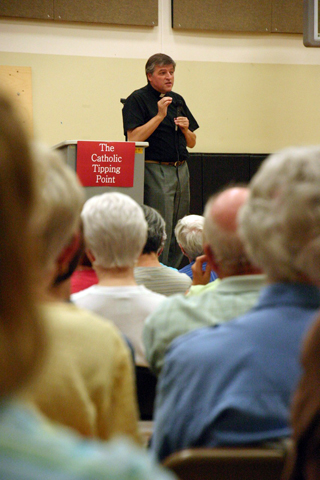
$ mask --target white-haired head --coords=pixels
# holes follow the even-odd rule
[[[286,281],[290,282],[305,281],[318,282],[320,278],[320,146],[306,147],[288,148],[272,155],[266,159],[250,183],[250,195],[239,216],[240,232],[248,252],[253,262],[261,267],[272,281]]]
[[[186,255],[191,261],[196,259],[198,256],[203,254],[203,233],[204,217],[199,215],[187,215],[178,221],[175,230],[175,235],[178,243],[185,253]]]
[[[85,241],[87,247],[91,252],[95,258],[94,265],[98,266],[105,269],[118,268],[133,267],[142,251],[146,241],[147,235],[147,224],[142,209],[135,200],[124,194],[117,192],[113,192],[91,197],[85,204],[81,216],[83,221]]]
[[[75,173],[71,168],[67,166],[58,152],[41,143],[33,143],[32,150],[36,174],[37,202],[31,222],[34,234],[39,241],[40,247],[41,264],[45,271],[51,270],[56,262],[62,250],[68,243],[79,227],[80,223],[80,215],[85,199],[84,191]]]

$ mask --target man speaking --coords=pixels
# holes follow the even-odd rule
[[[188,152],[186,147],[193,148],[196,143],[196,136],[194,132],[199,126],[187,106],[182,96],[172,91],[176,64],[172,58],[159,52],[149,58],[145,68],[148,84],[132,93],[127,99],[123,108],[124,133],[128,141],[145,141],[150,143],[145,152],[145,168],[144,203],[158,210],[164,218],[166,223],[167,241],[162,254],[161,260],[164,264],[175,267],[179,266],[182,256],[181,251],[175,239],[174,230],[177,221],[184,216],[189,214],[190,193],[189,186],[189,173],[187,164]]]

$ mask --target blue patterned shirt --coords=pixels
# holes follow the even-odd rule
[[[74,434],[69,430],[56,427],[46,422],[43,418],[17,402],[7,402],[3,401],[0,405],[0,479],[5,480],[174,480],[172,474],[155,465],[146,453],[126,440],[120,439],[104,443],[92,440],[87,440]]]

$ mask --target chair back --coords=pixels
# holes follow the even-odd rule
[[[172,454],[164,460],[163,465],[176,473],[180,480],[280,480],[287,452],[287,448],[281,447],[224,447],[222,448],[200,448],[186,449]]]

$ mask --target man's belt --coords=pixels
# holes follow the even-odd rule
[[[184,164],[185,162],[185,160],[179,161],[181,160],[174,162],[165,162],[150,160],[145,160],[145,163],[150,163],[163,165],[170,166],[174,166],[176,167]]]

